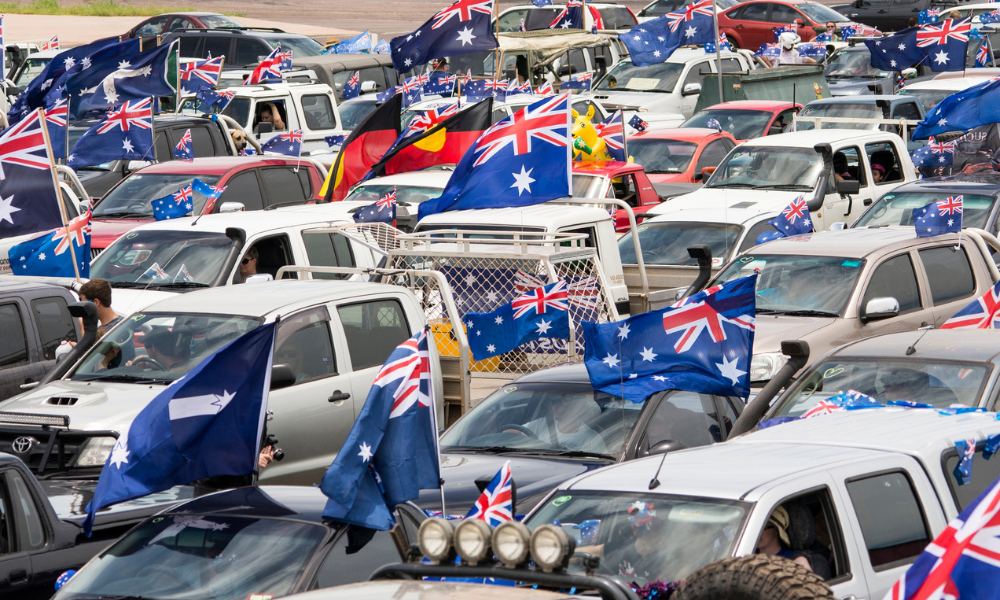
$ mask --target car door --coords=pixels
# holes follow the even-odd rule
[[[38,381],[55,362],[43,363],[38,355],[39,349],[37,342],[29,344],[29,340],[34,340],[36,335],[30,324],[25,322],[25,307],[16,297],[0,302],[0,329],[3,333],[0,337],[0,400],[9,398],[22,392],[20,385]]]
[[[357,266],[351,243],[347,236],[337,232],[327,231],[307,231],[301,233],[302,240],[308,260],[309,266],[328,267],[339,267],[352,268]],[[313,279],[347,279],[350,274],[328,273],[312,273],[308,276]]]
[[[740,22],[736,27],[741,40],[741,47],[752,50],[758,49],[763,43],[774,43],[774,26],[770,21],[769,15],[770,3],[755,3],[747,5],[740,15]]]
[[[43,547],[46,541],[45,530],[40,520],[36,505],[30,494],[26,498],[13,489],[14,474],[24,487],[23,478],[13,469],[4,469],[0,474],[0,597],[14,597],[23,592],[31,582],[32,569],[30,555],[33,550]]]
[[[829,178],[827,194],[823,205],[822,218],[818,213],[815,217],[817,232],[827,229],[835,222],[845,222],[849,225],[855,221],[865,209],[863,198],[872,196],[868,180],[867,168],[861,157],[861,152],[857,146],[849,146],[838,149],[834,154],[833,161],[834,171]],[[842,195],[836,192],[836,186],[838,179],[855,180],[859,182],[859,193],[852,195]]]
[[[330,307],[320,306],[306,309],[282,319],[276,331],[273,365],[289,365],[296,382],[287,387],[270,391],[267,408],[274,414],[267,425],[268,433],[276,436],[285,455],[284,461],[273,463],[260,474],[261,483],[305,485],[319,482],[351,429],[356,416],[349,364],[339,332],[335,344]]]
[[[693,115],[695,106],[700,95],[700,86],[697,92],[690,92],[685,94],[684,90],[690,85],[695,84],[702,86],[706,75],[715,71],[714,66],[710,60],[704,59],[687,65],[687,71],[681,81],[680,88],[680,111],[685,118],[689,118]]]
[[[685,391],[670,391],[657,400],[654,408],[649,416],[643,419],[635,438],[635,443],[631,445],[631,458],[646,456],[655,446],[669,444],[673,450],[703,446],[721,441],[725,438],[722,432],[723,423],[719,418],[715,396]]]
[[[933,305],[933,323],[936,329],[981,293],[977,291],[977,278],[968,256],[969,248],[963,243],[962,248],[958,251],[950,244],[932,247],[920,248],[917,252]],[[981,287],[987,287],[985,281]]]
[[[734,146],[730,140],[723,138],[712,141],[704,147],[697,159],[692,173],[693,177],[692,182],[696,177],[700,181],[705,180],[699,178],[704,168],[716,168]]]
[[[935,312],[925,290],[921,290],[912,252],[903,252],[882,260],[874,269],[866,282],[860,306],[858,307],[861,338],[897,331],[907,331],[934,324]],[[869,319],[866,314],[868,304],[873,300],[887,297],[895,298],[899,306],[899,312],[897,316],[881,319]]]
[[[267,167],[259,169],[266,196],[266,207],[270,209],[282,206],[289,206],[305,203],[310,197],[310,190],[305,188],[300,174],[305,170],[300,168],[298,174],[293,164],[286,166]]]
[[[891,20],[890,10],[891,0],[857,0],[850,8],[846,15],[853,20],[876,28],[883,29]]]

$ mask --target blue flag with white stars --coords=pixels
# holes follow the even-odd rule
[[[437,13],[417,29],[409,34],[393,38],[390,43],[393,65],[402,74],[435,58],[441,58],[493,49],[499,47],[492,28],[493,0],[458,0]]]
[[[297,157],[301,156],[301,146],[303,139],[303,130],[292,130],[287,132],[283,132],[271,138],[261,146],[262,152],[269,152],[278,153],[290,156]]]
[[[467,151],[458,164],[441,196],[419,204],[419,217],[452,210],[529,206],[557,198],[570,196],[572,191],[571,175],[572,119],[569,92],[538,101],[501,120],[485,131]]]
[[[946,132],[957,131],[966,131],[987,124],[1000,122],[1000,77],[995,77],[988,81],[972,86],[948,96],[935,105],[914,130],[912,139],[923,139]]]
[[[584,29],[584,13],[583,0],[566,0],[563,10],[559,13],[549,25],[549,29]]]
[[[972,469],[976,447],[976,442],[975,438],[969,438],[968,440],[956,441],[954,445],[959,457],[959,461],[954,468],[953,473],[958,485],[965,485],[971,480],[972,474]]]
[[[623,44],[628,48],[633,64],[637,66],[645,66],[665,62],[674,51],[682,45],[716,43],[712,4],[712,0],[701,0],[690,4],[679,10],[638,25],[619,37]]]
[[[372,46],[371,41],[370,32],[366,30],[358,35],[338,43],[322,53],[326,54],[355,53],[371,50]]]
[[[886,37],[863,40],[871,55],[870,62],[873,67],[880,70],[899,71],[903,69],[912,67],[924,60],[924,53],[917,45],[917,32],[920,27],[911,27]]]
[[[342,92],[342,99],[347,100],[358,97],[360,93],[360,75],[359,71],[354,71],[344,85]]]
[[[935,142],[932,137],[930,143],[914,151],[911,156],[913,162],[916,167],[944,167],[953,165],[956,144],[954,141],[950,142]]]
[[[62,227],[11,247],[8,253],[12,272],[17,275],[60,277],[75,277],[78,268],[80,277],[89,278],[91,238],[90,212],[72,219],[67,227]],[[77,263],[76,270],[73,265],[74,256]]]
[[[172,43],[143,52],[122,56],[116,56],[95,64],[90,68],[69,75],[66,80],[67,90],[70,96],[70,111],[78,117],[90,110],[108,108],[129,100],[173,95],[177,92],[171,81],[176,81],[176,64],[171,70],[171,57],[175,58],[180,42],[176,40]]]
[[[67,164],[72,168],[96,165],[118,159],[154,161],[152,117],[152,106],[150,98],[137,101],[133,100],[109,111],[104,119],[90,128],[74,145]]]
[[[468,313],[464,316],[470,348],[476,361],[510,352],[523,344],[544,338],[569,339],[569,297],[566,280],[561,281],[528,291],[490,313]]]
[[[193,208],[193,184],[161,198],[152,200],[151,204],[156,221],[167,220],[182,217],[191,213]]]
[[[582,323],[585,346],[584,362],[594,389],[640,402],[655,392],[674,389],[727,396],[747,397],[750,389],[749,373],[754,334],[756,274],[707,289],[664,309],[634,316],[622,321],[610,323]]]
[[[791,236],[803,234],[813,231],[813,226],[806,201],[802,194],[794,200],[774,219],[769,222],[774,228],[785,236]]]
[[[897,71],[923,64],[937,72],[961,70],[965,68],[966,50],[971,31],[971,19],[947,19],[935,24],[929,24],[908,28],[888,37],[863,40],[871,52],[871,63],[874,68]]]
[[[193,160],[194,156],[193,151],[193,144],[191,130],[187,129],[175,146],[172,153],[174,158],[180,160]]]
[[[362,208],[353,214],[353,218],[356,223],[371,223],[375,222],[392,223],[396,220],[396,191],[394,190],[382,197],[376,202]]]
[[[953,196],[944,200],[932,202],[923,207],[913,211],[914,224],[918,237],[928,237],[957,232],[962,229],[963,203],[963,196]]]

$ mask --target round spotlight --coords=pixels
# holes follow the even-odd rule
[[[442,518],[429,518],[422,523],[418,531],[418,546],[423,556],[435,563],[449,562],[453,554],[453,545],[454,529],[450,522]]]
[[[503,565],[510,568],[515,568],[525,563],[528,559],[529,545],[531,535],[529,530],[524,524],[514,521],[509,521],[501,524],[494,529],[492,539],[492,547],[495,554]]]
[[[535,529],[530,538],[530,546],[531,556],[535,563],[545,572],[561,569],[566,567],[575,548],[575,540],[559,527],[547,523]]]
[[[479,519],[468,519],[463,521],[456,527],[454,535],[455,547],[458,554],[465,562],[472,566],[491,558],[491,543],[492,529],[486,522]]]

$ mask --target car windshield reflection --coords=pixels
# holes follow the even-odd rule
[[[880,198],[852,227],[856,228],[893,225],[914,226],[914,212],[933,202],[943,199],[951,193],[934,193],[912,192],[910,193],[889,193]],[[990,196],[962,194],[963,203],[962,226],[972,228],[985,228],[996,198]]]
[[[100,218],[150,218],[154,216],[151,204],[152,200],[162,198],[186,188],[196,178],[205,183],[214,186],[219,180],[220,176],[197,174],[141,174],[137,173],[129,176],[125,181],[114,188],[98,203],[94,206],[93,216]],[[201,214],[208,198],[199,193],[192,193],[192,214]]]
[[[223,233],[192,232],[179,230],[148,230],[131,232],[120,238],[97,257],[91,265],[91,278],[104,278],[114,287],[151,288],[182,288],[209,287],[216,281],[224,267],[233,241]]]
[[[730,152],[713,174],[706,187],[715,188],[772,189],[809,191],[813,190],[823,169],[823,159],[814,149],[791,148],[776,146],[739,146]]]

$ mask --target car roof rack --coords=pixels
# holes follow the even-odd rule
[[[238,32],[255,31],[259,31],[277,33],[288,33],[282,29],[271,27],[247,27],[242,27],[207,28],[189,28],[177,31],[177,33],[194,32],[228,32],[233,31]]]

